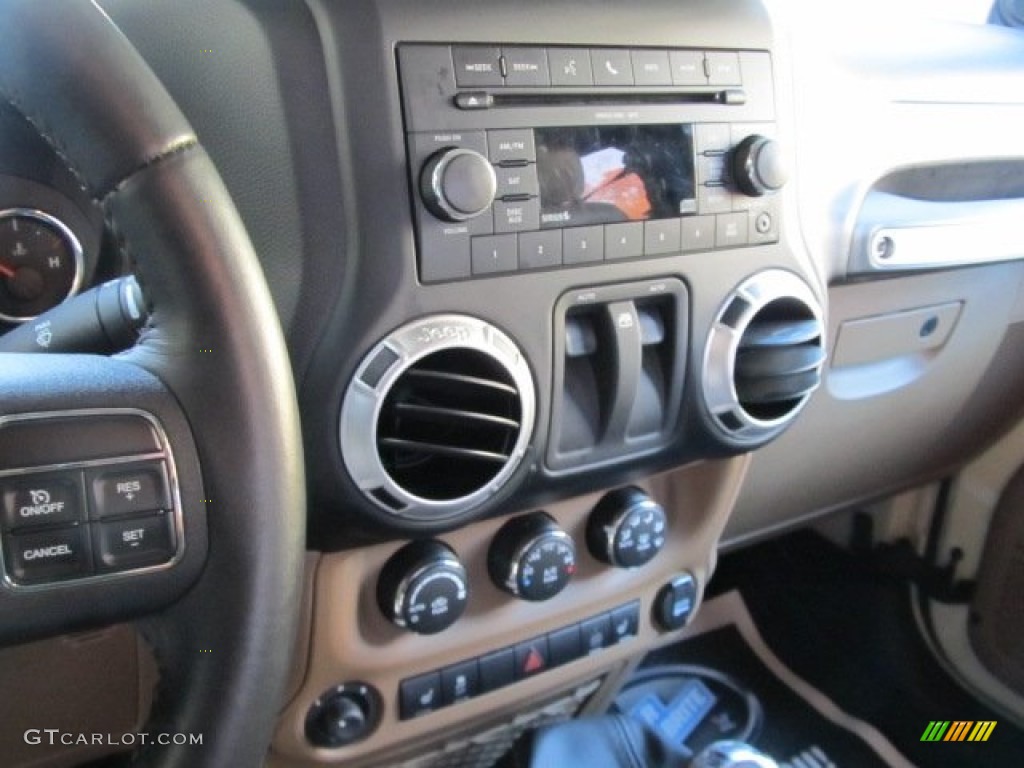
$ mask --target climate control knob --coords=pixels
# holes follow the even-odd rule
[[[588,548],[595,558],[614,566],[625,568],[639,567],[653,559],[664,546],[666,539],[667,519],[664,509],[641,489],[632,487],[616,490],[606,495],[594,509],[588,522],[587,535]]]
[[[398,626],[423,635],[435,634],[448,628],[462,615],[468,600],[467,572],[452,549],[436,540],[422,540],[410,543],[395,553],[387,562],[381,572],[377,587],[378,604],[383,613]]]
[[[436,153],[427,161],[421,173],[420,190],[425,205],[437,217],[446,221],[457,222],[469,220],[486,212],[493,201],[497,190],[496,174],[493,167],[486,157],[473,150],[462,148],[447,148]]]
[[[755,134],[744,138],[732,152],[732,176],[737,187],[745,194],[757,197],[772,193],[782,188],[788,180],[788,170],[783,159],[780,145],[774,140],[764,136]]]
[[[547,514],[539,512],[511,519],[499,530],[489,551],[488,564],[490,575],[497,585],[514,596],[530,601],[542,601],[553,597],[565,588],[576,570],[576,553],[572,538]]]

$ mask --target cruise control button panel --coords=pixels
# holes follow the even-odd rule
[[[122,574],[172,565],[183,551],[184,533],[173,459],[161,427],[150,417],[140,412],[115,411],[108,418],[118,427],[134,422],[159,438],[152,448],[130,448],[146,452],[131,455],[94,458],[87,445],[82,448],[82,461],[74,461],[74,439],[59,447],[61,452],[50,466],[0,466],[0,573],[7,588],[37,587]],[[88,427],[68,434],[103,433],[104,414],[91,414],[63,418],[63,423]],[[49,429],[49,420],[6,418],[2,427]]]

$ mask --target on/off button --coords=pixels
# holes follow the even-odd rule
[[[167,491],[166,472],[162,462],[157,461],[113,469],[98,470],[90,474],[90,485],[93,499],[92,518],[99,519],[170,509],[170,505]]]

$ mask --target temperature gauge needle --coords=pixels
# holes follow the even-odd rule
[[[16,274],[15,270],[2,262],[0,262],[0,275],[1,275],[9,279],[14,278]]]

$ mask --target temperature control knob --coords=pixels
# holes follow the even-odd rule
[[[398,626],[420,634],[435,634],[451,626],[462,615],[468,600],[467,572],[456,555],[449,547],[435,540],[423,540],[410,543],[394,554],[385,565],[378,580],[377,597],[380,608],[389,619]]]
[[[747,195],[758,197],[774,192],[782,188],[788,180],[788,171],[783,159],[780,145],[774,140],[757,134],[745,137],[732,152],[732,174],[737,187]]]
[[[493,201],[497,190],[496,173],[487,158],[473,150],[462,148],[447,148],[436,153],[426,163],[420,176],[420,189],[425,205],[437,217],[446,221],[457,222],[469,220],[486,212]]]
[[[511,519],[498,531],[489,552],[488,565],[491,577],[498,586],[515,596],[530,601],[543,601],[555,596],[567,585],[576,569],[575,546],[570,536],[547,514],[539,512]]]
[[[617,567],[630,568],[641,566],[653,559],[664,546],[666,538],[667,519],[663,508],[640,489],[632,487],[616,490],[606,495],[595,508],[588,523],[587,534],[588,547],[595,558]]]

